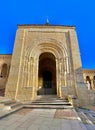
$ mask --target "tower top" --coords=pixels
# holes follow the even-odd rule
[[[49,25],[49,21],[47,16],[46,21],[46,25]]]

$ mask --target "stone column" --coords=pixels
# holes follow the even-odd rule
[[[28,61],[27,65],[28,63],[28,76],[27,87],[31,86],[30,85],[30,71],[31,73],[30,68],[30,61]]]
[[[60,58],[59,63],[59,96],[62,97],[61,89],[62,83],[62,63]]]
[[[56,81],[57,89],[57,96],[59,96],[59,73],[58,68],[59,70],[58,65],[58,59],[56,59],[56,79],[57,83]]]
[[[64,81],[63,76],[64,78],[63,71],[64,73],[63,69],[62,65],[63,67],[63,60],[61,59],[56,59],[56,72],[57,80],[56,78],[57,84],[57,93],[60,98],[62,95],[61,88],[64,83]]]
[[[36,97],[35,96],[35,92],[34,94],[35,90],[35,60],[32,64],[32,71],[33,69],[32,74],[32,83],[33,87],[32,98]]]
[[[91,83],[91,89],[95,88],[94,87],[93,80],[93,76],[90,77]]]
[[[33,93],[32,98],[35,98],[37,96],[37,92],[38,82],[38,59],[34,59],[33,70]]]
[[[31,57],[30,60],[30,86],[33,87],[33,76],[34,74],[33,73],[34,61],[33,57]]]
[[[35,96],[37,96],[38,84],[38,64],[39,60],[37,59],[35,59],[36,64],[35,62],[36,66],[35,67]]]
[[[60,60],[61,64],[61,87],[65,86],[65,81],[64,70],[65,70],[64,67],[65,67],[64,64],[64,59],[63,58]]]
[[[68,74],[69,72],[69,59],[70,58],[66,57],[66,68]]]
[[[23,80],[22,87],[27,87],[28,74],[28,57],[25,57],[24,61],[23,70]]]
[[[66,80],[67,74],[67,69],[66,62],[66,58],[64,58],[64,74],[65,86],[67,86],[67,78]]]

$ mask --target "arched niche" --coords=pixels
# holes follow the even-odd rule
[[[1,71],[1,77],[6,77],[7,76],[8,68],[7,64],[5,62],[2,66]]]

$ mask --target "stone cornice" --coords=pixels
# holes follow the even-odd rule
[[[38,29],[43,28],[49,28],[47,29],[52,28],[56,28],[59,29],[57,28],[62,29],[60,28],[65,29],[75,29],[75,26],[71,26],[63,25],[42,25],[38,24],[40,25],[34,24],[18,24],[18,26],[17,24],[18,28],[40,28]]]
[[[83,73],[95,73],[95,69],[83,69]]]

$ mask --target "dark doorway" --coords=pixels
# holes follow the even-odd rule
[[[38,80],[38,93],[39,95],[43,95],[48,94],[46,95],[52,94],[56,94],[56,65],[55,56],[53,54],[49,53],[42,53],[39,58],[39,65]]]
[[[46,88],[52,88],[52,73],[49,71],[44,71],[43,74],[43,87]]]

